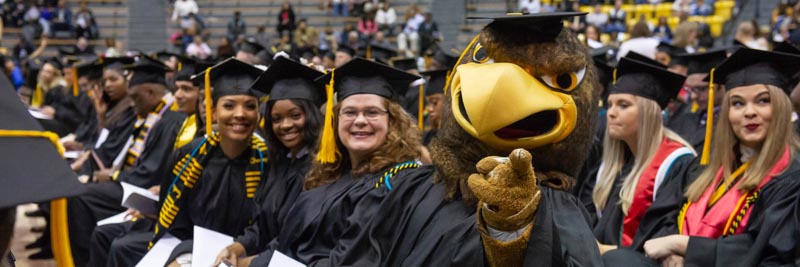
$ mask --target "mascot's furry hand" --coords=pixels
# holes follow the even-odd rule
[[[491,228],[502,231],[516,231],[521,229],[532,222],[534,215],[539,203],[540,195],[532,165],[532,155],[524,149],[517,149],[512,151],[508,158],[494,157],[487,157],[478,162],[476,166],[479,173],[470,175],[468,182],[470,188],[480,201],[478,207],[485,223]]]
[[[541,196],[532,165],[532,155],[525,149],[515,149],[508,158],[496,157],[487,157],[478,162],[476,166],[479,173],[471,175],[468,180],[468,185],[479,200],[477,221],[483,244],[485,255],[490,266],[520,266],[524,263],[525,252],[532,228],[532,224]]]

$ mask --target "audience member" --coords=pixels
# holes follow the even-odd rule
[[[609,15],[602,12],[602,4],[598,2],[594,4],[593,11],[586,15],[586,20],[587,24],[596,26],[600,28],[605,28],[609,20]]]
[[[307,21],[304,17],[298,21],[294,36],[294,44],[297,50],[297,54],[301,55],[306,52],[314,52],[319,45],[319,34],[317,30],[313,27],[307,25]]]
[[[293,10],[289,2],[285,1],[282,5],[281,10],[278,14],[277,20],[278,20],[277,28],[276,29],[279,35],[279,38],[282,38],[284,33],[286,32],[290,35],[289,38],[290,40],[292,37],[293,31],[295,27],[295,15]]]
[[[187,46],[186,50],[186,54],[190,56],[195,57],[202,60],[208,59],[212,52],[209,46],[204,42],[202,37],[198,35],[193,37],[193,42]]]
[[[96,27],[96,23],[95,18],[92,12],[88,7],[86,2],[81,2],[78,13],[76,15],[75,21],[76,37],[85,37],[89,39],[93,39],[97,38],[98,30]]]
[[[695,0],[695,2],[690,5],[690,14],[693,16],[707,16],[712,14],[713,12],[712,8],[707,2],[706,4],[704,0]]]
[[[381,7],[377,11],[375,16],[375,20],[378,24],[379,30],[391,36],[394,35],[394,29],[397,22],[397,16],[394,8],[390,6],[389,2],[387,1],[380,4]]]
[[[238,36],[242,35],[246,35],[246,25],[245,21],[241,17],[241,12],[237,10],[233,13],[233,17],[231,21],[227,25],[227,36],[228,40],[235,40]]]

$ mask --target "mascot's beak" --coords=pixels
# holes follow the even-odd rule
[[[471,63],[458,66],[451,80],[451,101],[454,117],[461,127],[472,136],[497,149],[510,150],[517,148],[531,149],[564,140],[574,130],[577,119],[577,109],[571,95],[552,89],[533,77],[518,65],[510,63],[476,64]]]

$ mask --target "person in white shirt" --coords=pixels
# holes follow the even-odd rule
[[[656,38],[651,37],[651,33],[646,22],[642,21],[638,21],[632,28],[630,32],[630,38],[622,43],[617,54],[617,60],[625,56],[630,50],[655,60],[656,49],[660,41]]]
[[[207,44],[203,42],[202,36],[196,35],[194,38],[193,42],[187,46],[186,51],[187,55],[203,60],[207,59],[211,54],[212,52],[210,48]]]
[[[387,2],[383,3],[380,9],[376,13],[375,20],[378,25],[379,30],[386,32],[390,35],[394,35],[394,27],[397,21],[397,16],[394,8],[390,7],[388,0]]]
[[[421,24],[425,21],[425,17],[423,15],[418,9],[414,3],[409,8],[409,12],[413,12],[406,15],[408,19],[402,32],[397,36],[398,46],[398,52],[406,53],[406,56],[413,56],[417,54],[419,50],[419,38],[418,29]]]
[[[521,0],[519,1],[518,10],[520,12],[533,14],[541,12],[541,8],[542,6],[540,1],[538,0]]]
[[[593,12],[592,12],[586,15],[586,22],[589,24],[594,25],[600,28],[605,28],[605,27],[609,20],[609,15],[605,13],[602,12],[602,6],[599,2],[594,4]]]
[[[198,14],[199,10],[197,3],[193,0],[179,0],[174,3],[174,9],[171,17],[172,21],[177,21],[179,18],[182,19],[186,18],[190,13]]]

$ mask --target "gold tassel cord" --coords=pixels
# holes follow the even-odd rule
[[[423,133],[424,129],[424,99],[424,83],[419,84],[419,97],[418,118],[418,126],[420,133]]]
[[[705,139],[700,162],[701,166],[709,165],[710,149],[712,137],[713,123],[714,97],[714,78],[715,68],[712,68],[710,72],[708,92],[708,100],[707,113],[706,128]]]
[[[205,93],[204,91],[205,101],[204,100],[205,108],[205,121],[206,135],[210,135],[213,130],[212,124],[211,107],[212,98],[211,100],[210,77],[211,68],[210,67],[205,70],[204,80],[205,84],[204,87]]]
[[[79,90],[78,83],[78,75],[77,68],[73,67],[72,70],[72,78],[73,92],[73,96],[77,97],[78,95]]]
[[[331,70],[331,77],[329,82],[326,86],[326,91],[327,99],[325,111],[324,125],[320,143],[320,149],[318,154],[316,160],[324,164],[335,163],[338,154],[333,126],[333,98],[335,70]]]

